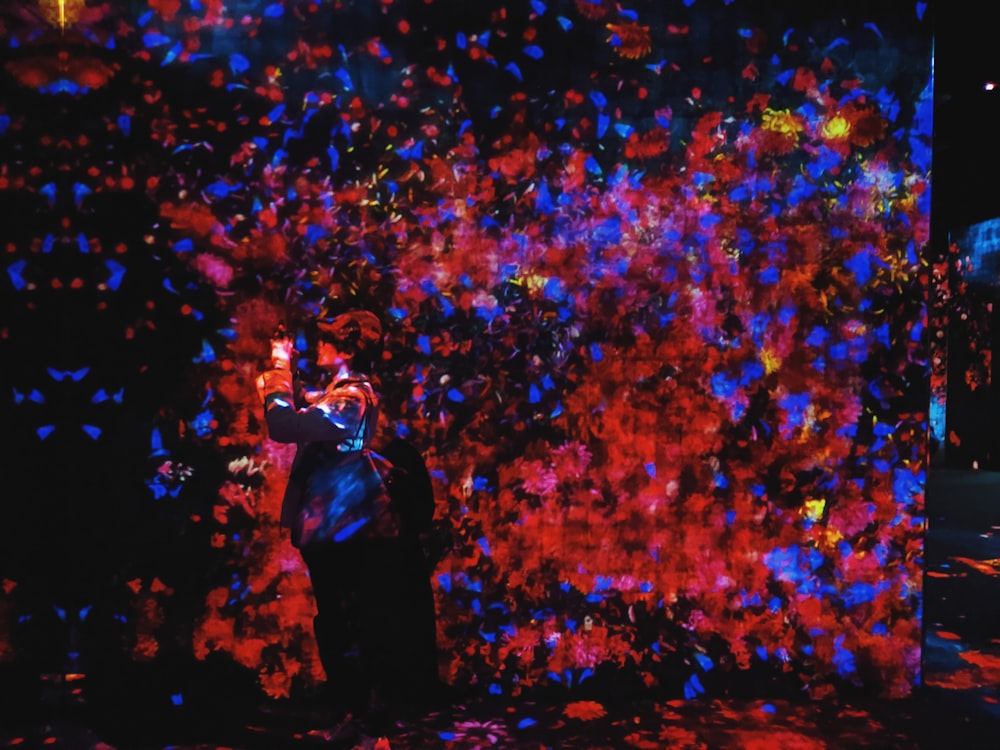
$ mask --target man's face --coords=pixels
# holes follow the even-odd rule
[[[345,357],[335,344],[325,340],[321,340],[317,345],[317,365],[321,367],[333,368],[338,367],[346,363]]]

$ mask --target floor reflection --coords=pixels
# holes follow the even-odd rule
[[[624,701],[562,700],[512,703],[454,698],[429,711],[405,717],[391,716],[379,726],[336,723],[304,699],[264,703],[251,693],[206,691],[198,701],[155,709],[143,700],[142,690],[124,690],[110,700],[88,702],[84,679],[55,674],[42,678],[36,699],[19,700],[15,691],[4,702],[0,748],[67,748],[73,750],[265,750],[319,746],[384,750],[502,748],[713,748],[820,750],[867,748],[997,748],[1000,725],[1000,473],[932,469],[927,494],[929,528],[925,550],[923,684],[912,698],[900,701],[799,703],[786,700],[666,700]],[[19,677],[8,674],[4,682],[17,689]],[[33,677],[20,674],[21,686]]]

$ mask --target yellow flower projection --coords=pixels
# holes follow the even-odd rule
[[[50,25],[57,26],[62,30],[75,24],[85,6],[84,0],[40,0],[39,6]]]

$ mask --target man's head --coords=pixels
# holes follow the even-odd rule
[[[383,330],[380,320],[374,313],[360,309],[345,312],[332,317],[322,319],[317,322],[319,333],[317,364],[326,367],[336,366],[339,362],[333,361],[339,358],[352,370],[365,373],[371,372],[374,366],[381,358],[383,347]]]

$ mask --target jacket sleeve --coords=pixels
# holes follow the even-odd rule
[[[269,437],[276,442],[288,443],[327,442],[339,442],[356,437],[364,415],[364,402],[354,399],[341,399],[331,402],[325,402],[299,409],[295,406],[291,373],[284,370],[270,370],[262,374],[257,386],[264,401],[265,418]]]

